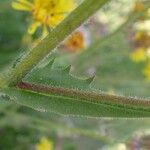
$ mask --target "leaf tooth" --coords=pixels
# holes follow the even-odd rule
[[[95,77],[95,75],[91,77],[90,77],[85,80],[87,82],[85,83],[91,84],[93,81]]]
[[[52,68],[53,64],[54,64],[55,58],[54,58],[48,63],[47,67],[50,68]]]
[[[8,95],[7,95],[4,93],[0,93],[0,100],[11,101],[12,101],[14,100],[14,96],[13,98]]]
[[[71,65],[67,66],[64,70],[63,68],[63,72],[67,73],[68,74],[69,74],[71,69]]]

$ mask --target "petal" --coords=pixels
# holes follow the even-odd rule
[[[30,34],[34,34],[36,30],[41,24],[42,23],[36,22],[35,22],[31,24],[28,29],[28,33]]]
[[[20,3],[21,3],[31,7],[33,6],[32,3],[27,0],[17,0],[19,4]]]
[[[42,38],[46,37],[49,33],[46,25],[43,26]]]
[[[16,2],[12,2],[12,7],[17,10],[30,11],[33,9],[31,7],[24,4],[23,4]]]

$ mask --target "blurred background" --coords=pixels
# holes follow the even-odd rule
[[[51,55],[46,58],[45,62],[50,60],[55,57],[55,66],[65,66],[72,65],[71,72],[74,75],[78,77],[90,77],[95,76],[95,78],[91,85],[92,87],[109,93],[135,97],[150,98],[150,13],[150,4],[149,0],[145,1],[135,0],[112,0],[87,21],[83,24],[66,39]],[[53,114],[38,112],[28,108],[19,106],[14,104],[10,105],[0,102],[0,150],[85,150],[150,150],[150,118],[136,119],[128,119],[96,118],[65,117]],[[17,62],[20,56],[27,51],[29,47],[36,45],[40,40],[42,31],[39,27],[34,34],[27,33],[28,27],[32,19],[29,12],[18,11],[12,8],[12,0],[0,0],[0,74],[7,70],[9,66],[14,64],[14,58]],[[77,0],[76,5],[83,1]]]

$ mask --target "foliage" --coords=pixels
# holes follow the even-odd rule
[[[149,128],[149,121],[145,119],[141,121],[137,120],[100,120],[101,117],[122,118],[146,118],[150,116],[150,109],[149,94],[149,83],[144,79],[143,75],[139,71],[145,64],[135,64],[130,60],[129,53],[132,48],[127,41],[128,35],[123,31],[129,30],[127,26],[132,24],[136,20],[142,16],[149,7],[150,3],[145,0],[146,7],[140,12],[132,12],[128,15],[128,19],[122,22],[122,24],[113,31],[109,32],[101,38],[92,35],[92,43],[87,49],[82,45],[85,50],[68,52],[62,54],[63,44],[65,39],[69,35],[85,21],[85,26],[89,26],[86,20],[98,10],[103,7],[100,11],[104,11],[107,7],[111,8],[112,2],[108,0],[95,1],[91,0],[85,0],[63,20],[63,18],[57,26],[53,28],[45,38],[41,40],[39,38],[35,45],[31,42],[38,37],[37,33],[32,38],[27,35],[22,36],[26,31],[26,24],[23,20],[26,18],[26,14],[14,12],[10,7],[10,1],[0,2],[2,8],[0,20],[7,18],[6,23],[13,22],[11,28],[6,28],[4,23],[0,23],[0,28],[2,31],[0,58],[1,73],[0,78],[0,117],[1,121],[0,126],[4,131],[8,130],[11,140],[7,142],[11,143],[14,135],[18,136],[17,128],[21,133],[24,122],[31,131],[27,136],[32,137],[32,132],[37,131],[41,133],[36,141],[26,140],[22,142],[28,142],[30,148],[30,141],[34,145],[43,137],[42,133],[49,135],[55,133],[53,137],[49,137],[55,142],[54,147],[58,146],[56,141],[61,143],[62,139],[72,144],[69,146],[63,145],[64,149],[91,149],[90,141],[86,146],[84,143],[84,137],[86,142],[92,137],[95,149],[106,146],[112,146],[116,141],[123,142],[136,131],[143,127]],[[24,37],[22,44],[28,49],[22,53],[15,61],[14,58],[20,53],[19,49],[21,41],[21,37]],[[66,138],[75,139],[70,135],[73,134],[79,138],[78,143],[72,143]],[[72,123],[73,127],[62,125],[67,123],[65,120]],[[2,149],[13,149],[14,145],[7,147],[2,147]],[[1,142],[0,147],[8,140],[4,138]],[[15,143],[23,143],[15,139]],[[27,45],[26,42],[31,44],[31,48]],[[80,137],[83,141],[82,145],[80,142]],[[18,0],[15,4],[22,3]],[[26,41],[26,37],[28,40],[32,39],[30,42]],[[9,65],[13,60],[13,63],[10,67]],[[130,127],[124,129],[125,125]],[[133,95],[131,97],[125,95]],[[10,41],[7,45],[7,40]],[[18,21],[17,25],[14,23]],[[11,122],[13,124],[8,126]],[[24,4],[26,1],[22,1]],[[84,77],[88,75],[90,77]],[[101,133],[102,129],[104,133]],[[26,149],[24,146],[22,149]],[[107,91],[102,92],[101,90]],[[100,131],[100,126],[102,126]],[[11,12],[12,16],[10,17]]]

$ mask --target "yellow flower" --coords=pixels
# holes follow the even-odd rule
[[[135,12],[142,12],[145,8],[144,3],[138,0],[135,2],[135,4],[133,10]]]
[[[58,24],[65,18],[67,14],[75,8],[75,4],[74,0],[37,0],[14,0],[16,1],[12,2],[12,7],[15,9],[23,11],[27,11],[31,13],[32,17],[32,24],[29,26],[28,31],[31,34],[33,34],[39,26],[42,26],[43,28],[43,35],[47,35],[48,33],[48,28],[52,28],[56,26]]]
[[[144,31],[140,31],[136,33],[134,39],[133,38],[135,46],[137,47],[141,47],[148,48],[150,45],[150,36],[148,32]]]
[[[148,63],[143,72],[147,79],[150,81],[150,63]]]
[[[40,141],[36,146],[36,150],[54,150],[53,146],[53,142],[52,141],[47,139],[48,138],[43,137],[43,139],[42,137]]]
[[[132,61],[137,62],[145,61],[146,60],[146,56],[145,49],[143,48],[139,48],[137,49],[133,52],[130,54],[130,57]]]
[[[135,2],[135,4],[133,8],[133,12],[135,13],[139,13],[144,11],[145,9],[145,5],[142,1],[138,0]],[[149,11],[148,13],[149,10],[145,12],[138,20],[142,21],[149,17]]]
[[[146,51],[146,55],[149,60],[150,58],[150,46]]]

